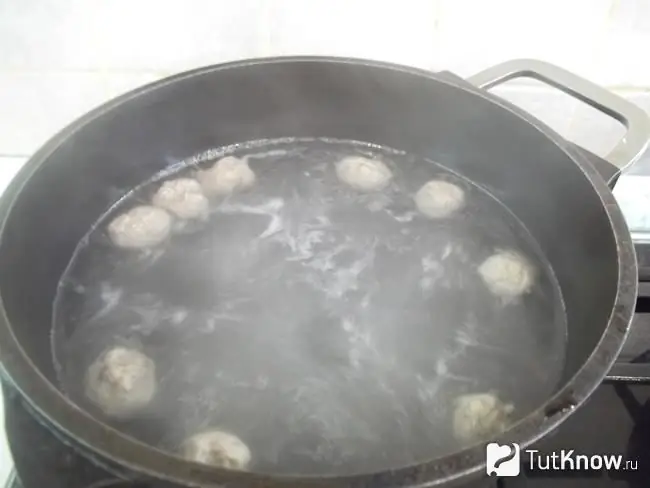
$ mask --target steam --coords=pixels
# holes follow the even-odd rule
[[[161,382],[147,422],[160,421],[162,433],[137,429],[130,433],[157,446],[176,445],[192,433],[220,427],[241,437],[255,455],[255,469],[289,473],[297,464],[316,474],[378,469],[445,453],[455,447],[443,443],[450,415],[447,406],[456,392],[475,385],[500,383],[498,376],[487,376],[472,357],[505,358],[512,364],[543,363],[547,350],[509,351],[492,339],[518,333],[511,323],[491,324],[491,302],[480,302],[482,285],[476,276],[476,265],[484,257],[475,243],[490,239],[515,240],[506,223],[469,231],[453,225],[443,226],[417,216],[409,189],[418,189],[422,178],[407,179],[417,160],[400,152],[352,142],[325,140],[267,141],[210,150],[182,162],[173,162],[174,170],[154,178],[177,176],[178,171],[193,171],[228,154],[245,155],[259,180],[254,190],[212,201],[209,220],[175,229],[166,248],[125,255],[108,252],[97,260],[88,258],[102,248],[102,240],[92,233],[83,243],[60,286],[55,329],[74,329],[71,334],[54,334],[59,377],[67,393],[83,407],[85,402],[77,386],[82,369],[101,351],[114,344],[135,343],[156,362]],[[358,194],[339,184],[332,164],[348,154],[382,157],[395,171],[392,186],[377,195]],[[476,219],[486,219],[498,210],[496,203],[468,185],[467,206],[476,198]],[[542,316],[529,319],[549,333],[558,334]],[[542,396],[547,386],[536,373],[531,379]],[[434,172],[446,171],[429,161],[418,166]],[[140,194],[136,191],[119,204],[127,206]]]

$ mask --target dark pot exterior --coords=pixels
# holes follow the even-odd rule
[[[618,355],[632,318],[637,288],[637,267],[632,241],[622,214],[604,180],[577,150],[540,122],[503,101],[450,76],[369,61],[329,58],[283,58],[247,61],[205,68],[163,80],[118,98],[77,121],[49,141],[22,169],[0,204],[0,266],[7,271],[0,279],[0,355],[5,378],[7,428],[18,469],[28,488],[42,486],[58,488],[55,473],[71,473],[59,486],[70,488],[98,487],[120,478],[152,487],[263,487],[282,488],[462,486],[484,480],[484,445],[475,446],[447,457],[379,473],[323,478],[279,477],[214,469],[189,463],[128,438],[96,420],[70,402],[55,388],[43,339],[47,311],[38,305],[47,303],[69,249],[100,210],[112,202],[104,180],[132,186],[160,168],[161,154],[144,154],[138,138],[166,141],[179,154],[191,154],[204,141],[172,140],[185,130],[202,130],[215,115],[206,111],[204,100],[211,98],[228,118],[213,136],[221,143],[313,131],[332,137],[344,136],[422,152],[436,144],[467,153],[469,163],[457,168],[504,196],[505,203],[521,216],[548,255],[563,287],[571,327],[567,370],[562,386],[546,403],[493,441],[503,443],[517,442],[524,448],[556,428],[597,388]],[[480,132],[483,147],[472,147],[457,133],[445,133],[446,124],[458,123]],[[61,212],[79,216],[57,227],[45,217],[55,201]],[[40,260],[30,272],[19,274],[21,260],[38,253]],[[592,273],[585,288],[576,287],[578,273]],[[526,164],[510,160],[530,148]],[[387,122],[401,119],[405,127],[386,129]],[[376,107],[378,97],[395,93],[399,94]],[[275,87],[279,98],[263,96],[269,86]],[[103,164],[92,169],[85,162],[91,156]],[[108,128],[120,142],[103,141]],[[599,306],[586,308],[579,300],[586,298]],[[29,439],[32,451],[17,447]],[[274,110],[281,110],[277,120],[268,121]],[[122,160],[144,160],[138,167]],[[562,245],[558,245],[558,232],[564,232]],[[436,100],[431,107],[423,107],[427,100]],[[526,205],[527,198],[535,200],[536,206]],[[298,85],[287,89],[287,79]],[[71,197],[72,182],[79,186]],[[483,153],[490,164],[478,160]],[[431,127],[433,138],[422,128]],[[41,245],[49,240],[52,250]],[[590,257],[580,251],[589,247]]]

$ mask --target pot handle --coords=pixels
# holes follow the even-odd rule
[[[625,135],[605,158],[609,162],[621,170],[637,161],[645,151],[650,141],[650,118],[643,109],[602,87],[561,68],[546,62],[530,59],[520,59],[505,62],[487,69],[468,78],[468,82],[482,89],[488,89],[515,78],[526,77],[541,81],[566,93],[582,101],[606,114],[620,122],[626,127],[627,131]]]

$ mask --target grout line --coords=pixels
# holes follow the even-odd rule
[[[441,4],[440,0],[433,0],[434,17],[431,31],[436,35],[439,33],[441,24],[442,14],[442,10],[443,8]]]
[[[435,71],[440,71],[437,66],[437,61],[440,56],[440,51],[439,51],[441,44],[440,39],[441,33],[442,7],[440,0],[433,0],[433,16],[434,16],[429,40],[432,44],[432,49],[428,60],[429,66],[436,66]]]
[[[613,21],[619,7],[619,1],[621,0],[610,0],[610,6],[607,13],[605,21],[605,26],[606,28],[610,27]]]

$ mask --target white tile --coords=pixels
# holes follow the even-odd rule
[[[640,107],[650,114],[650,89],[641,89],[639,90],[613,90],[614,92],[639,106]]]
[[[0,486],[4,486],[4,484],[8,478],[13,468],[13,462],[11,456],[4,429],[5,422],[4,417],[4,404],[1,389],[0,392]],[[0,156],[0,195],[2,194],[10,182],[26,160],[26,158],[20,157],[8,157]]]
[[[625,216],[628,225],[631,231],[646,232],[650,232],[650,176],[630,175],[625,175],[620,177],[615,187],[613,192]]]
[[[27,160],[25,157],[16,157],[0,156],[0,195],[2,194],[15,175]]]
[[[509,82],[492,90],[496,94],[522,108],[544,122],[564,137],[604,158],[625,135],[625,128],[621,123],[586,104],[555,89],[550,88],[538,82],[523,86]],[[638,105],[650,114],[650,91],[620,91],[616,93]],[[626,170],[626,174],[650,176],[650,150],[632,166]]]
[[[597,60],[598,54],[594,46],[595,41],[602,33],[612,4],[612,0],[548,0],[544,2],[525,2],[518,0],[494,0],[486,3],[473,0],[440,0],[439,60],[440,64],[462,76],[467,76],[495,64],[515,58],[536,58],[557,64],[578,74],[588,73],[588,67]]]
[[[135,89],[155,81],[164,77],[164,74],[148,73],[139,74],[137,73],[118,73],[112,72],[104,77],[104,81],[107,98],[111,99]]]
[[[572,141],[599,156],[604,157],[609,153],[623,136],[625,132],[624,126],[616,120],[585,104],[580,103],[575,112],[567,136],[568,139]]]
[[[611,12],[607,28],[595,45],[598,53],[598,58],[590,67],[588,74],[590,78],[599,83],[610,86],[627,86],[650,87],[650,64],[647,60],[645,55],[650,44],[650,3],[646,0],[622,0],[617,2]]]
[[[135,83],[132,78],[111,77],[99,74],[87,73],[44,73],[4,74],[0,72],[0,155],[30,155],[43,143],[70,122]],[[143,82],[150,78],[136,78]]]
[[[77,0],[22,0],[0,2],[0,69],[96,69],[173,71],[240,58],[257,56],[264,37],[257,14],[265,0],[239,0],[235,2],[223,0],[167,0],[163,2],[152,0],[112,0],[108,2]]]
[[[650,91],[644,90],[645,91],[622,92],[618,93],[645,110],[650,115]],[[650,176],[650,149],[648,149],[642,157],[636,163],[626,170],[627,173],[631,175],[639,175]],[[646,178],[645,182],[650,182],[650,180]]]
[[[399,2],[378,2],[370,0],[357,0],[353,2],[342,0],[312,0],[308,2],[298,2],[290,0],[281,0],[269,3],[267,18],[270,22],[270,33],[268,43],[264,51],[265,55],[314,54],[355,57],[375,59],[426,68],[434,68],[437,48],[435,34],[438,18],[437,0],[403,0]]]
[[[567,134],[567,138],[600,156],[606,156],[625,135],[625,128],[621,123],[597,110],[583,103],[579,103],[576,109]],[[645,91],[620,91],[615,93],[631,101],[650,113],[650,93]],[[634,166],[629,169],[630,173],[640,173],[650,175],[650,153],[646,153]]]
[[[0,486],[4,487],[13,469],[13,462],[4,431],[4,403],[2,398],[2,394],[0,391]]]
[[[0,73],[0,151],[0,155],[29,155],[50,137],[66,125],[93,108],[108,100],[133,89],[156,80],[163,75],[153,73],[143,74],[121,73],[102,74],[98,73],[39,73],[35,72],[21,73]]]
[[[491,92],[507,100],[528,112],[565,137],[568,132],[573,114],[579,102],[574,98],[558,90],[536,81],[532,81],[527,86],[509,82],[494,88]]]

